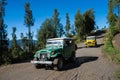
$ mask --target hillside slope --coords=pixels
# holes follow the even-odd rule
[[[116,35],[115,36],[113,40],[113,43],[114,47],[118,50],[120,50],[120,33]]]

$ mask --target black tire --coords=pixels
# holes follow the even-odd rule
[[[95,47],[97,47],[97,43],[95,43]]]
[[[49,70],[50,68],[50,66],[46,65],[45,68],[45,70]]]
[[[56,58],[53,63],[54,65],[54,69],[60,71],[63,69],[63,58]]]
[[[75,52],[73,52],[70,58],[70,60],[73,64],[74,62],[75,64],[76,58]]]
[[[38,64],[34,64],[35,68],[38,69],[42,67]]]
[[[40,64],[36,64],[38,63],[34,64],[35,68],[38,69],[42,67],[42,65]],[[32,60],[36,61],[39,59],[35,58]]]

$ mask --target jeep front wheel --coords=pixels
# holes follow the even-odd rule
[[[63,59],[62,58],[59,58],[55,59],[53,63],[54,63],[54,69],[57,70],[61,71],[63,68]]]
[[[36,69],[38,69],[42,67],[42,65],[40,64],[35,63],[34,65]],[[32,60],[36,61],[39,59],[35,58]]]

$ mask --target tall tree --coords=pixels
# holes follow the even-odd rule
[[[57,29],[57,33],[58,33],[57,37],[62,37],[65,32],[64,33],[63,25],[60,23]]]
[[[114,0],[108,0],[108,17],[107,15],[108,22],[110,25],[115,26],[116,25],[117,17],[115,13],[113,12],[114,6]]]
[[[66,25],[65,26],[66,34],[67,38],[68,36],[70,33],[69,34],[70,28],[70,22],[68,13],[66,13]]]
[[[17,38],[15,33],[16,31],[16,27],[13,27],[12,30],[13,30],[12,35],[12,44],[11,48],[12,52],[10,53],[12,53],[12,57],[15,59],[19,57],[20,48],[18,44],[17,43],[17,39],[16,41]]]
[[[45,47],[46,41],[48,38],[54,38],[56,34],[56,32],[54,31],[56,31],[53,25],[53,20],[51,19],[46,19],[42,24],[40,27],[39,31],[38,29],[37,38],[38,41],[37,42],[38,49]]]
[[[81,13],[80,15],[80,10],[78,10],[75,16],[75,23],[74,21],[76,29],[79,39],[82,40],[83,38],[84,31],[83,30],[83,19]]]
[[[21,37],[22,47],[22,48],[26,53],[28,50],[28,41],[27,36],[26,38],[22,32],[20,36]]]
[[[4,60],[2,60],[6,57],[4,56],[7,56],[8,43],[7,36],[7,30],[6,32],[7,25],[5,24],[4,23],[5,9],[6,4],[7,6],[6,0],[0,0],[0,58],[1,62],[3,61],[4,63]],[[1,64],[2,63],[0,63],[0,64]]]
[[[27,28],[28,26],[28,46],[30,51],[30,44],[32,41],[31,42],[32,38],[31,35],[32,37],[31,32],[31,26],[35,25],[34,24],[34,20],[33,16],[32,11],[30,8],[30,3],[28,2],[27,4],[26,2],[24,6],[25,10],[24,23],[26,26]]]
[[[53,37],[58,37],[59,33],[58,34],[59,30],[58,32],[60,23],[59,14],[59,13],[57,9],[54,9],[53,18],[52,17],[53,21],[53,25],[55,29],[53,30],[55,30],[55,34],[57,34]]]
[[[119,31],[120,31],[120,0],[113,0],[114,9],[115,8],[117,8],[118,13],[116,14],[118,14],[117,25],[116,25]]]
[[[94,30],[95,26],[94,28],[95,22],[94,11],[91,9],[87,10],[83,15],[83,19],[84,23],[83,21],[84,25],[83,24],[84,28],[83,26],[84,33],[85,37],[86,36],[93,30]]]
[[[118,33],[118,30],[116,26],[118,26],[120,25],[119,23],[119,19],[116,13],[116,10],[114,10],[115,8],[116,1],[119,1],[117,0],[108,0],[108,13],[107,17],[109,25],[109,39],[112,40],[112,39],[114,35],[114,33],[115,35],[117,31]],[[117,22],[117,25],[116,24]],[[112,43],[113,42],[111,42],[111,43]]]
[[[74,23],[71,28],[71,32],[73,36],[76,34]]]

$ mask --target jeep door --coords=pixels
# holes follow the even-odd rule
[[[71,45],[69,40],[65,40],[65,42],[63,50],[63,54],[66,60],[67,59],[71,56]]]

